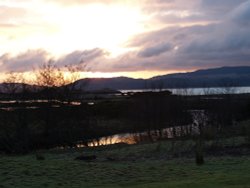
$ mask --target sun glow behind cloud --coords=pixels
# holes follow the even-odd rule
[[[132,35],[143,31],[140,21],[142,18],[138,10],[134,10],[130,8],[123,7],[109,6],[94,4],[95,5],[90,5],[83,8],[73,8],[66,13],[66,15],[64,11],[60,14],[55,16],[55,22],[59,24],[60,28],[59,35],[59,39],[66,39],[64,42],[71,48],[87,48],[89,49],[97,47],[105,49],[109,51],[115,55],[121,51],[121,47],[126,40]]]
[[[133,35],[144,31],[142,21],[147,18],[141,14],[139,9],[135,8],[118,5],[91,4],[82,6],[72,6],[66,7],[53,4],[46,4],[46,7],[36,3],[35,4],[27,6],[26,9],[28,8],[37,10],[36,14],[37,18],[35,18],[37,23],[31,18],[29,22],[31,26],[27,24],[26,28],[27,28],[15,35],[15,39],[18,45],[12,50],[18,52],[25,50],[25,46],[30,49],[45,49],[54,55],[58,56],[76,50],[83,49],[102,48],[110,52],[110,57],[115,56],[130,50],[123,47],[125,42]]]

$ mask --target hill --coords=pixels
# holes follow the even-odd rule
[[[107,88],[118,90],[141,89],[164,88],[176,88],[189,87],[193,88],[202,87],[221,87],[244,86],[250,86],[250,66],[246,66],[242,67],[223,67],[210,69],[198,70],[193,72],[181,73],[170,74],[161,76],[157,76],[149,79],[136,79],[124,77],[106,78],[91,78],[78,80],[75,84],[79,88],[83,85],[86,90],[97,90]]]
[[[117,90],[130,90],[143,89],[166,88],[183,88],[187,87],[191,88],[206,87],[223,87],[250,86],[250,66],[241,66],[237,67],[224,67],[208,69],[198,70],[193,72],[181,73],[170,74],[166,75],[158,76],[148,79],[136,79],[125,77],[103,78],[87,78],[78,80],[74,83],[77,89],[82,89],[90,91],[94,91],[106,89]],[[17,91],[21,89],[25,84],[13,84],[9,86],[15,87]],[[25,85],[29,90],[37,90],[37,86]],[[0,84],[0,91],[5,92],[6,88],[4,84]]]

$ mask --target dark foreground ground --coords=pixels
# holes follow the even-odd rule
[[[150,187],[163,188],[188,188],[186,187],[195,188],[214,188],[218,187],[227,188],[245,188],[250,187],[250,162],[249,147],[244,147],[244,138],[225,139],[214,148],[210,142],[206,142],[207,153],[205,158],[206,162],[203,166],[199,166],[195,165],[192,149],[193,145],[193,141],[164,141],[160,142],[134,145],[126,145],[124,144],[91,148],[55,150],[45,151],[39,151],[39,155],[43,155],[46,160],[37,160],[35,153],[23,156],[12,156],[0,155],[0,188],[48,187],[55,188],[60,187],[65,188],[108,187],[106,188],[121,187],[128,187],[145,188]],[[98,159],[88,162],[74,159],[81,155],[96,155]]]

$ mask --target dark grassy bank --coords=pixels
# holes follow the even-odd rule
[[[193,151],[194,141],[174,141],[174,148],[173,141],[165,141],[153,143],[134,145],[115,145],[90,148],[61,150],[39,151],[39,155],[45,156],[45,160],[36,160],[35,153],[21,156],[9,156],[1,155],[0,160],[0,187],[10,188],[15,187],[63,187],[67,188],[92,187],[153,187],[164,187],[177,188],[196,187],[213,188],[220,187],[245,188],[250,187],[250,181],[249,177],[250,171],[250,157],[249,153],[243,151],[237,155],[225,152],[231,147],[238,148],[242,148],[246,141],[244,137],[236,137],[238,138],[224,139],[217,142],[217,150],[207,155],[205,165],[201,166],[195,165]],[[89,162],[74,159],[81,155],[96,155],[98,159]],[[206,142],[206,149],[214,147],[215,142]],[[218,151],[225,151],[220,153]]]

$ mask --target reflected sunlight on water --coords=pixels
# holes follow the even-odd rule
[[[186,135],[197,133],[197,127],[193,125],[186,125],[182,126],[179,126],[171,127],[160,130],[155,130],[146,132],[135,133],[117,134],[105,137],[102,137],[98,139],[94,139],[86,144],[77,144],[77,147],[85,147],[87,146],[92,147],[108,145],[123,143],[126,144],[134,144],[147,141],[155,141],[163,139],[169,139]]]
[[[129,133],[125,134],[118,134],[110,136],[99,138],[101,139],[96,139],[88,143],[88,146],[92,147],[95,146],[106,145],[110,145],[120,143],[133,144],[137,143],[136,139],[134,134],[130,134]]]

